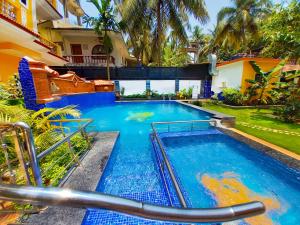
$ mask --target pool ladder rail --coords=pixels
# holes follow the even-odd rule
[[[21,154],[28,153],[27,162],[23,156],[19,158],[21,164],[24,168],[25,174],[29,175],[33,174],[33,179],[26,175],[28,179],[25,186],[17,185],[6,182],[0,182],[0,200],[29,204],[40,206],[48,206],[52,205],[62,207],[64,206],[78,208],[93,208],[106,209],[128,214],[156,220],[183,222],[223,222],[235,220],[253,216],[261,214],[265,212],[265,207],[263,203],[257,201],[244,204],[235,205],[227,207],[213,208],[200,208],[190,209],[183,205],[183,208],[179,208],[160,206],[145,203],[133,200],[96,192],[80,191],[61,188],[45,187],[43,185],[41,174],[41,169],[39,165],[39,160],[43,158],[62,144],[69,141],[71,137],[80,132],[85,133],[85,129],[92,121],[87,119],[84,124],[80,126],[77,130],[68,135],[61,141],[38,155],[35,148],[33,136],[30,128],[27,124],[22,122],[14,123],[0,123],[0,136],[4,133],[10,131],[20,134],[16,136],[16,142],[24,141],[21,148],[15,150]],[[21,134],[23,138],[19,138]]]

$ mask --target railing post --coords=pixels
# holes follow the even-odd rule
[[[30,158],[30,163],[32,168],[32,172],[34,177],[35,183],[38,186],[42,186],[42,181],[40,169],[35,148],[34,141],[31,129],[26,123],[22,122],[19,122],[15,124],[17,127],[21,127],[23,131],[24,136],[26,145]]]

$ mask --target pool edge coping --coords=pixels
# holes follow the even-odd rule
[[[216,127],[227,135],[228,135],[233,138],[246,144],[255,149],[268,155],[268,156],[273,158],[279,161],[285,165],[293,169],[300,171],[300,156],[288,150],[276,145],[254,136],[241,131],[235,128],[220,127]]]

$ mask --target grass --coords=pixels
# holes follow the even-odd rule
[[[230,115],[235,116],[237,124],[235,128],[249,134],[284,148],[293,152],[300,155],[300,136],[293,136],[285,134],[276,133],[269,131],[260,130],[243,126],[237,123],[244,122],[251,124],[273,129],[283,130],[287,131],[300,133],[300,124],[288,123],[284,122],[276,118],[272,114],[272,110],[268,109],[259,109],[261,110],[253,109],[235,109],[220,105],[205,104],[203,107],[223,113]]]

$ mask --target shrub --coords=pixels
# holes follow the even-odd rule
[[[222,101],[226,104],[239,106],[237,105],[243,105],[245,100],[245,98],[243,94],[238,90],[233,88],[226,88],[224,89],[223,90],[223,94],[224,100]]]
[[[204,104],[200,101],[193,101],[192,104],[197,106],[202,107],[203,105]]]

